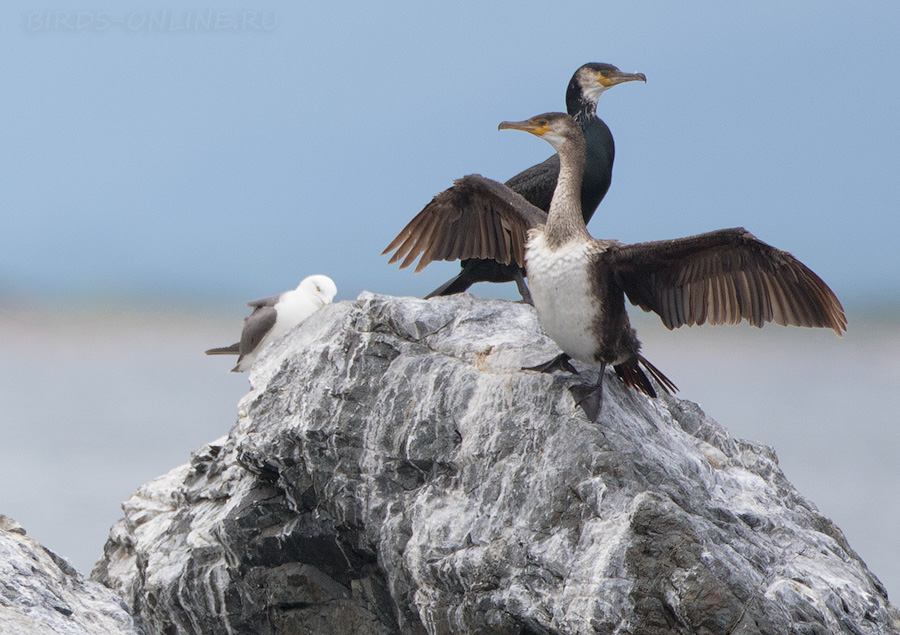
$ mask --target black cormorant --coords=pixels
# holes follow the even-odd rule
[[[644,73],[624,73],[613,65],[602,63],[589,63],[580,67],[573,75],[567,87],[566,98],[567,110],[583,128],[587,149],[587,157],[581,194],[581,205],[585,224],[589,221],[610,187],[615,150],[613,137],[607,125],[596,116],[596,106],[600,96],[605,90],[617,84],[632,81],[647,81]],[[463,292],[476,282],[501,282],[516,281],[523,299],[530,302],[521,267],[498,260],[496,255],[488,251],[483,256],[463,260],[459,274],[426,296],[431,297]],[[506,185],[523,196],[528,201],[545,212],[549,209],[560,166],[559,157],[555,154],[543,162],[525,170],[507,181]],[[437,195],[425,209],[437,214],[452,213],[455,206],[464,205],[471,199],[478,200],[482,183],[471,175],[456,181],[453,187]],[[415,227],[407,226],[385,251],[387,253],[409,238],[416,239]],[[463,232],[478,230],[476,226],[452,226],[447,226],[447,241],[460,238]]]
[[[819,277],[790,254],[762,242],[742,228],[724,229],[690,237],[625,245],[616,240],[596,240],[589,235],[584,222],[579,197],[586,151],[581,127],[567,114],[549,113],[521,122],[500,124],[500,128],[524,130],[550,141],[561,158],[560,178],[545,223],[540,211],[506,186],[481,178],[483,200],[477,213],[461,207],[456,218],[443,220],[466,228],[473,221],[470,214],[489,215],[486,232],[466,232],[466,240],[445,244],[440,241],[441,231],[430,230],[425,237],[437,236],[437,243],[425,239],[406,255],[405,266],[421,254],[418,270],[439,256],[445,259],[468,258],[487,250],[499,250],[503,260],[526,267],[535,308],[543,328],[564,353],[533,370],[575,369],[567,361],[573,359],[602,367],[597,383],[572,386],[571,392],[590,420],[596,420],[601,406],[603,370],[609,363],[627,385],[655,398],[656,392],[641,366],[649,372],[667,394],[675,390],[675,385],[643,357],[625,307],[625,297],[644,310],[656,312],[668,328],[705,324],[735,324],[745,319],[758,328],[771,321],[783,325],[831,328],[839,337],[847,326],[841,302]],[[527,234],[526,247],[519,249],[516,239]]]

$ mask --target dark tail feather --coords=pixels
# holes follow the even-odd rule
[[[642,364],[659,385],[663,392],[670,395],[679,389],[660,371],[645,358],[641,355],[637,355],[614,367],[615,372],[626,385],[656,399],[657,394],[652,384],[638,364]]]
[[[205,354],[210,355],[235,355],[239,354],[239,343],[236,343],[230,346],[215,348],[205,351]]]
[[[424,299],[440,296],[452,295],[465,292],[475,281],[467,270],[463,269],[459,274],[430,293]]]
[[[645,374],[640,368],[638,363],[639,357],[635,356],[618,365],[614,366],[614,370],[621,380],[629,387],[642,392],[647,395],[653,398],[658,397],[651,383]]]
[[[678,391],[678,387],[657,368],[641,355],[638,355],[638,358],[641,363],[657,382],[666,394],[671,395]]]

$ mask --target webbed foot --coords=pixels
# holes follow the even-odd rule
[[[592,422],[596,422],[602,406],[602,385],[581,384],[569,387],[577,406],[581,407],[588,419]]]
[[[544,363],[531,367],[523,367],[522,370],[527,370],[545,373],[552,373],[556,371],[563,371],[578,375],[580,373],[568,361],[572,358],[565,353],[560,353],[559,355]]]
[[[580,384],[572,386],[569,389],[575,401],[576,405],[582,408],[590,422],[596,422],[602,407],[602,387],[605,368],[605,363],[600,368],[599,376],[596,384]]]

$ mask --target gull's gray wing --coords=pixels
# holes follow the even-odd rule
[[[240,343],[236,343],[229,346],[210,349],[205,351],[205,354],[210,355],[239,355],[240,353],[239,349]]]
[[[247,303],[248,306],[256,308],[257,307],[273,307],[279,300],[282,294],[278,294],[280,295],[268,297],[257,300],[252,301]]]
[[[277,317],[277,310],[271,306],[262,306],[255,309],[251,315],[244,319],[244,324],[239,349],[241,355],[246,355],[255,350],[266,335],[272,328],[275,324]]]

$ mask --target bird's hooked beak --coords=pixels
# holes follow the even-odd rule
[[[646,83],[646,76],[642,73],[628,73],[615,70],[617,71],[606,71],[598,72],[597,77],[597,82],[605,88],[609,88],[618,84],[633,81],[641,81]]]
[[[549,127],[546,121],[537,121],[533,119],[523,121],[515,122],[506,121],[499,123],[498,130],[508,129],[525,131],[540,137],[549,131]]]

